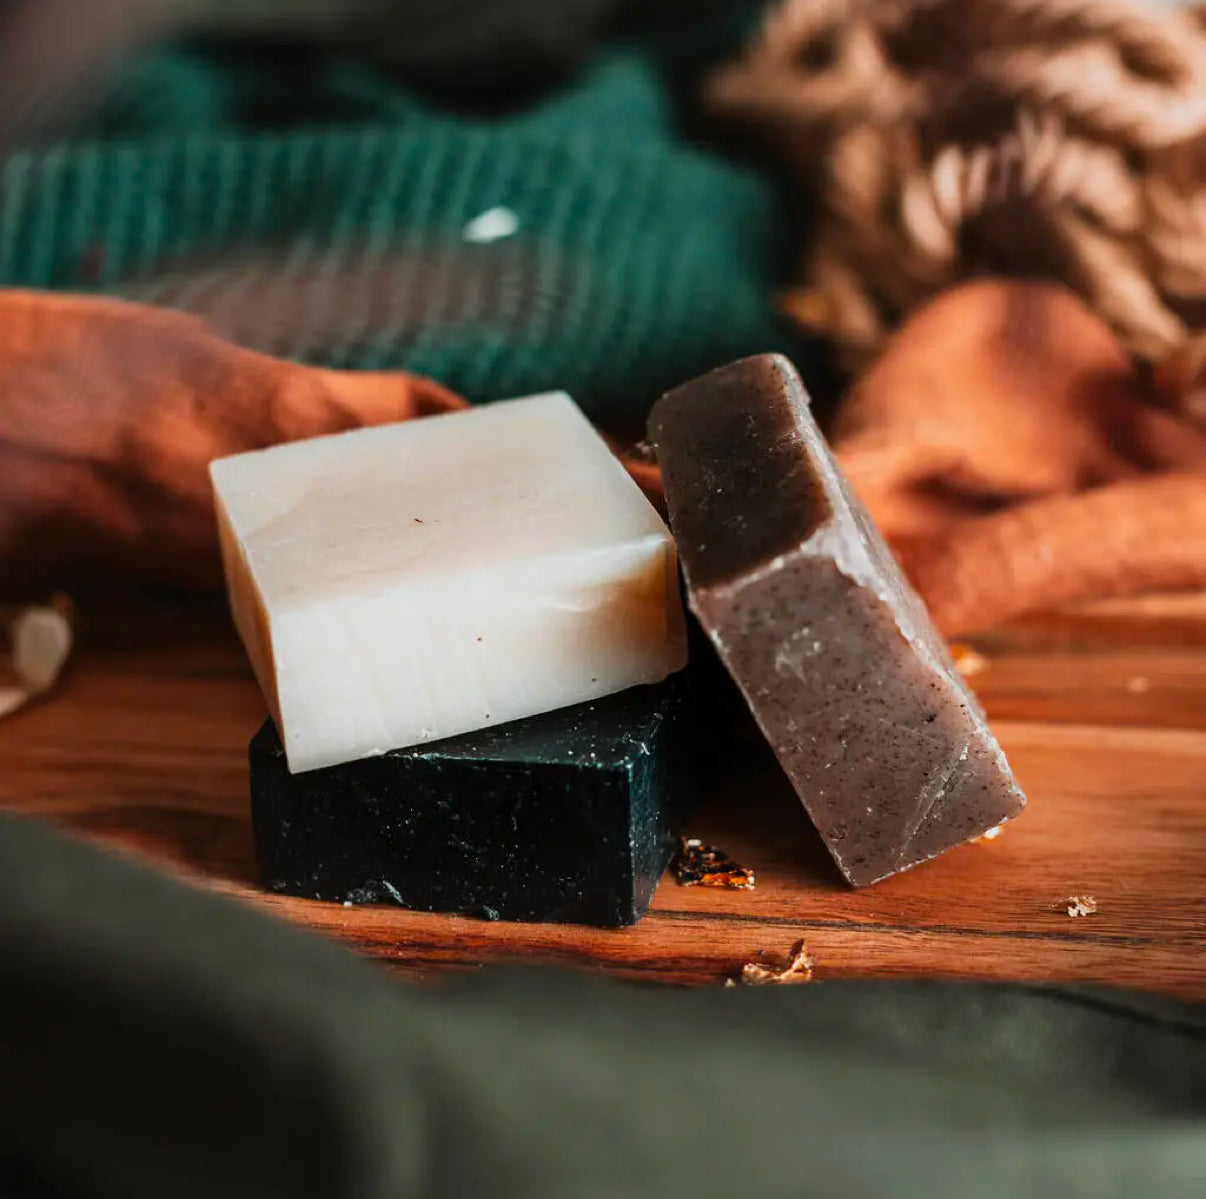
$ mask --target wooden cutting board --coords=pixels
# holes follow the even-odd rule
[[[257,890],[248,816],[246,744],[265,712],[225,613],[217,604],[129,596],[84,602],[80,647],[64,685],[49,700],[0,724],[0,805],[42,817],[306,925],[411,975],[505,960],[545,960],[669,982],[714,982],[734,977],[746,962],[780,963],[793,943],[806,938],[819,979],[865,976],[1099,981],[1206,1000],[1206,595],[1146,599],[1030,618],[977,641],[984,667],[973,678],[1029,799],[1029,811],[993,842],[974,845],[862,892],[844,886],[772,760],[753,742],[734,758],[689,832],[724,848],[756,872],[756,890],[737,892],[684,888],[664,878],[650,914],[635,928],[620,931],[500,924],[379,907],[351,908],[269,896]],[[1094,915],[1069,917],[1068,897],[1088,895],[1098,904]]]

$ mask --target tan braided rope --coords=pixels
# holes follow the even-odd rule
[[[864,365],[902,315],[934,292],[969,275],[988,272],[1060,278],[1082,294],[1139,357],[1159,363],[1173,356],[1182,365],[1164,374],[1185,387],[1185,362],[1206,360],[1184,348],[1206,329],[1206,6],[1178,9],[1109,0],[787,0],[772,11],[745,58],[710,79],[705,98],[712,113],[759,134],[819,199],[821,212],[802,272],[808,289],[794,306],[797,315],[831,335],[852,370]]]

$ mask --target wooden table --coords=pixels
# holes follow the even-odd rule
[[[776,962],[798,938],[807,938],[819,978],[934,976],[989,979],[1094,980],[1206,999],[1206,597],[1159,597],[1031,618],[975,643],[989,663],[974,679],[1030,801],[1029,811],[996,841],[970,846],[864,892],[845,888],[772,760],[754,746],[736,760],[689,831],[724,848],[757,872],[756,891],[730,892],[681,887],[664,878],[650,914],[636,928],[620,931],[498,924],[384,908],[349,908],[270,896],[257,890],[248,817],[245,745],[265,711],[221,606],[214,602],[119,597],[85,602],[80,650],[61,689],[44,703],[0,724],[0,804],[52,820],[311,927],[411,975],[508,959],[548,960],[648,979],[698,983],[732,977],[748,961]],[[1065,908],[1072,895],[1093,895],[1097,914],[1072,919]]]

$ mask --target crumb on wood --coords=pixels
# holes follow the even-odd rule
[[[630,457],[639,462],[650,464],[658,462],[656,448],[652,441],[648,439],[642,439],[634,444],[629,451]]]
[[[1097,899],[1090,895],[1072,895],[1065,902],[1067,915],[1074,918],[1088,916],[1096,913],[1098,909]]]
[[[996,840],[1002,833],[1005,826],[1002,824],[991,828],[987,830],[978,837],[974,839],[976,844]]]
[[[786,964],[780,968],[769,967],[756,962],[747,963],[742,968],[740,979],[744,985],[788,985],[811,981],[815,963],[808,951],[806,942],[802,939],[791,947]]]
[[[0,665],[0,718],[14,713],[51,691],[59,681],[73,648],[76,611],[70,597],[55,595],[48,604],[27,606],[13,610],[0,610],[0,642],[7,642],[8,654]]]
[[[954,644],[951,648],[952,656],[959,672],[965,677],[972,677],[985,671],[990,666],[990,661],[986,656],[963,644]]]
[[[756,884],[753,871],[741,865],[717,847],[707,845],[698,838],[684,838],[671,867],[676,881],[682,886],[700,886],[729,889],[752,890]]]

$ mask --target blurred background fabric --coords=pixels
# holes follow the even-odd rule
[[[732,359],[777,348],[795,359],[867,502],[946,632],[967,632],[1043,604],[1206,583],[1206,556],[1175,522],[1206,505],[1194,396],[1206,366],[1206,345],[1193,342],[1196,298],[1206,301],[1206,175],[1187,175],[1190,203],[1171,207],[1165,149],[1206,117],[1206,38],[1193,17],[1100,0],[976,0],[970,25],[954,0],[785,0],[770,7],[742,0],[334,1],[10,0],[0,6],[0,131],[21,142],[0,167],[0,284],[141,301],[140,309],[61,309],[63,337],[1,345],[9,392],[51,396],[35,410],[19,396],[0,412],[11,503],[0,536],[13,580],[213,582],[212,534],[203,450],[254,448],[283,434],[268,397],[304,378],[279,363],[256,362],[262,392],[232,386],[209,402],[210,371],[245,363],[233,345],[312,367],[402,373],[400,397],[423,375],[473,402],[563,387],[622,445],[639,440],[643,416],[659,392]],[[402,411],[350,375],[308,378],[341,402],[288,425],[296,438]],[[145,381],[121,369],[118,345],[159,364],[158,420],[149,419]],[[53,323],[54,309],[8,292],[9,331]],[[1154,390],[1133,359],[1152,366],[1159,348],[1137,336],[1131,317],[1169,327]],[[835,424],[826,341],[856,373]],[[223,341],[161,321],[147,305],[200,314]],[[1103,108],[1101,73],[1068,73],[1095,62],[1130,93],[1126,103]],[[1153,206],[1202,225],[1198,241],[1144,216]],[[960,281],[999,274],[1005,287],[985,308]],[[75,437],[54,442],[47,415],[69,397]],[[103,369],[81,359],[70,329],[93,328]],[[1082,303],[1004,283],[1019,276],[1077,292]],[[83,428],[112,456],[76,456]],[[936,324],[923,314],[931,297],[955,297]],[[157,351],[174,346],[205,347],[173,361]],[[857,465],[842,431],[859,424]],[[1105,516],[1113,537],[1084,537]],[[1158,121],[1152,96],[1174,106]],[[1144,268],[1155,246],[1165,268]],[[1136,431],[1159,427],[1158,447]]]
[[[781,0],[741,58],[712,75],[705,89],[707,109],[737,135],[758,140],[816,203],[820,215],[800,261],[800,283],[809,290],[793,304],[798,317],[836,342],[848,369],[863,369],[917,304],[963,279],[985,273],[1058,280],[1077,291],[1112,327],[1132,354],[1156,364],[1206,330],[1206,4],[1156,5],[1135,0]]]
[[[668,2],[634,14],[607,0],[554,0],[548,3],[212,3],[175,8],[100,1],[125,12],[125,37],[137,45],[133,16],[150,7],[144,26],[194,36],[130,54],[76,101],[68,131],[11,155],[0,177],[0,284],[96,292],[192,310],[244,346],[324,366],[408,370],[432,376],[473,400],[565,387],[594,415],[615,421],[641,414],[660,390],[734,356],[803,345],[774,315],[771,295],[787,260],[789,229],[784,201],[765,178],[681,136],[675,79],[736,44],[757,4]]]

